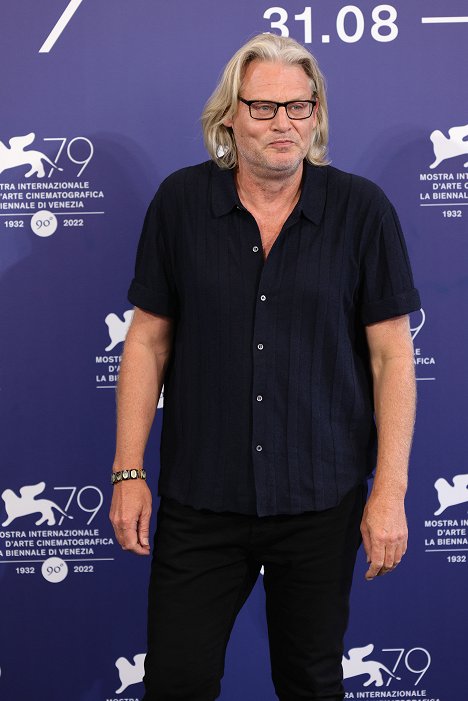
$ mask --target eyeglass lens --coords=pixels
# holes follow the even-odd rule
[[[277,104],[272,102],[265,102],[257,101],[250,104],[250,113],[253,118],[258,119],[270,119],[274,117],[279,108]],[[304,119],[310,117],[314,105],[310,102],[304,102],[298,101],[289,103],[285,106],[287,115],[291,119]]]

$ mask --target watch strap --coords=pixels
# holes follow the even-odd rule
[[[133,468],[113,472],[111,478],[111,484],[114,485],[120,482],[138,478],[146,480],[146,472],[144,468],[139,469]]]

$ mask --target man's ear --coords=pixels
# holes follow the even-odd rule
[[[318,113],[320,104],[318,98],[312,112],[313,128],[316,128],[318,123]]]

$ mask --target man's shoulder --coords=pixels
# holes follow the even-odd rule
[[[182,186],[183,187],[197,183],[209,182],[213,169],[217,167],[212,160],[208,160],[201,163],[184,167],[173,172],[164,178],[159,187],[159,191],[169,192]]]
[[[371,197],[385,197],[385,193],[378,184],[366,177],[345,171],[334,166],[329,165],[327,166],[329,182],[342,187],[344,186],[352,189],[357,194],[367,195]]]
[[[363,176],[348,172],[329,165],[324,167],[328,170],[328,182],[331,187],[345,196],[350,197],[356,201],[375,206],[379,208],[388,208],[390,203],[383,189],[375,182]]]

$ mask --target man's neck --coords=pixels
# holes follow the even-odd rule
[[[279,209],[292,203],[296,203],[299,197],[301,186],[303,170],[303,164],[301,163],[300,167],[290,175],[282,175],[276,178],[263,177],[243,168],[238,169],[235,176],[237,190],[242,203],[249,209],[257,210],[262,210],[267,207],[270,208]]]

